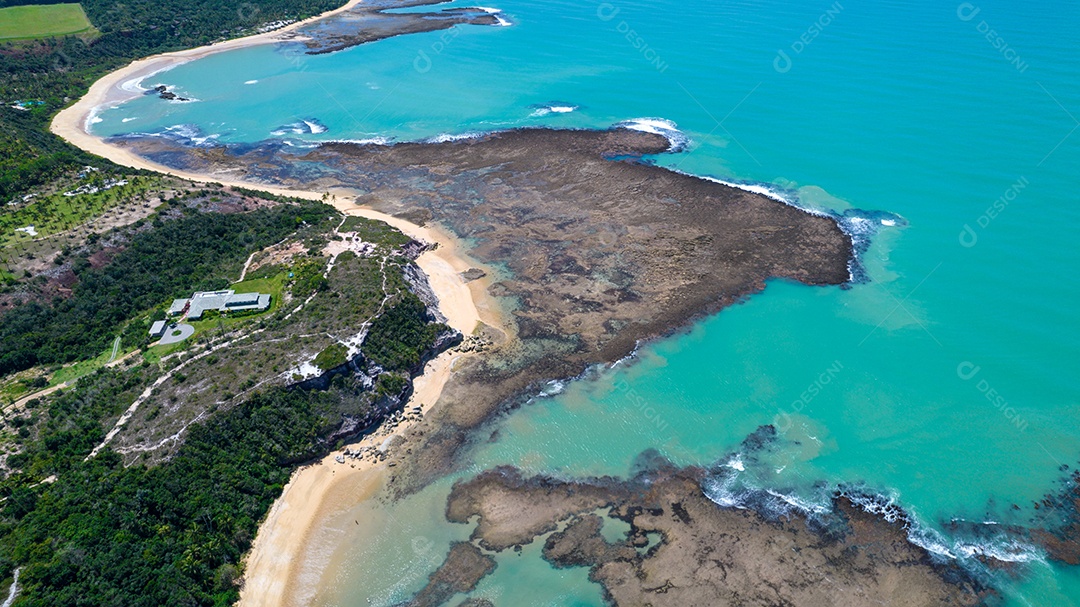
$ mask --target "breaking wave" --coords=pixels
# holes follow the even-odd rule
[[[840,212],[819,209],[802,203],[797,192],[770,184],[725,180],[708,176],[697,176],[703,179],[761,195],[799,209],[809,214],[834,219],[842,231],[852,239],[853,254],[848,266],[850,281],[854,283],[868,282],[869,277],[860,259],[872,243],[872,238],[884,227],[906,227],[909,223],[900,215],[885,211],[850,209]]]
[[[668,139],[670,146],[668,152],[675,153],[683,150],[690,144],[690,139],[678,129],[677,124],[669,120],[661,118],[636,118],[615,124],[613,128],[622,128],[646,132],[663,136]]]
[[[552,114],[562,114],[571,113],[581,108],[577,105],[561,102],[553,102],[549,104],[536,104],[529,107],[534,110],[529,117],[540,117]]]
[[[443,143],[463,140],[476,139],[480,138],[486,135],[488,133],[474,132],[465,132],[467,133],[453,134],[444,133],[422,140],[422,143]]]
[[[483,7],[476,7],[477,9],[482,11],[491,15],[497,20],[497,24],[494,26],[501,27],[506,27],[513,24],[502,16],[502,10],[493,8]]]
[[[289,124],[279,127],[270,133],[275,136],[280,136],[288,134],[295,134],[299,135],[306,134],[319,134],[327,132],[329,129],[317,119],[313,118],[305,118]]]

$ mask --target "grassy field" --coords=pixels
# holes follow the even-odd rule
[[[126,224],[121,215],[137,212],[142,216],[150,213],[137,210],[154,198],[155,205],[160,194],[155,190],[161,186],[161,180],[155,178],[137,177],[121,180],[104,181],[96,175],[70,184],[72,196],[67,196],[60,192],[39,195],[24,201],[17,201],[7,205],[0,205],[0,249],[16,243],[25,244],[37,238],[71,230],[102,217],[109,226]],[[28,226],[35,227],[36,236],[17,230]],[[75,194],[77,185],[87,189]]]
[[[49,379],[49,387],[54,386],[59,384],[76,380],[105,366],[112,358],[112,346],[94,359],[82,361],[64,366],[55,372]],[[117,357],[123,356],[126,352],[122,350],[118,353]]]
[[[25,39],[41,38],[88,32],[92,31],[93,27],[82,8],[79,4],[58,4],[54,5],[40,5],[18,6],[0,9],[0,40]]]

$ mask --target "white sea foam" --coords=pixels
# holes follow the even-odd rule
[[[327,132],[330,129],[314,118],[307,118],[279,127],[271,132],[271,135],[278,136],[289,134],[319,134]]]
[[[548,397],[558,395],[565,391],[566,386],[566,382],[559,380],[552,380],[547,382],[541,390],[539,396]]]
[[[738,473],[724,476],[722,479],[712,478],[704,482],[702,488],[706,496],[712,501],[722,507],[744,509],[744,504],[745,494],[737,492],[734,490]]]
[[[867,216],[856,215],[859,211],[849,209],[842,213],[829,211],[804,204],[794,192],[788,192],[767,184],[730,181],[707,176],[699,176],[703,179],[765,196],[801,210],[812,215],[831,218],[836,221],[841,230],[851,238],[853,249],[851,258],[848,264],[849,280],[853,282],[864,276],[859,258],[870,244],[870,239],[882,226],[893,227],[904,224],[905,220],[898,215],[873,211],[865,212]]]
[[[555,113],[556,114],[562,114],[571,113],[579,109],[580,106],[568,104],[550,104],[552,105],[532,106],[535,108],[530,117],[540,117]]]
[[[326,132],[329,128],[320,123],[307,120],[301,121],[309,127],[310,133],[315,134]]]
[[[909,541],[933,554],[953,560],[985,557],[1004,562],[1024,563],[1044,560],[1044,555],[1038,548],[1021,542],[1004,534],[995,537],[973,540],[969,538],[956,538],[951,540],[945,537],[938,531],[921,523],[916,513],[912,511],[905,513],[897,504],[898,495],[894,493],[887,496],[847,495],[850,500],[865,511],[878,516],[891,523],[900,522],[906,527]],[[997,525],[996,521],[985,521],[983,525]]]
[[[887,495],[845,494],[852,503],[869,513],[878,516],[891,523],[900,522],[907,522],[907,518],[904,512],[897,503],[899,495],[893,492]]]
[[[135,117],[130,117],[122,119],[123,124],[124,123],[130,122],[136,120],[138,119]]]
[[[663,136],[668,139],[670,146],[669,152],[678,152],[685,148],[691,140],[677,128],[677,124],[672,121],[661,118],[637,118],[617,123],[614,127],[623,128],[651,133]]]
[[[467,132],[468,133],[456,134],[449,134],[445,133],[423,140],[422,143],[442,143],[462,140],[475,139],[482,137],[485,133]]]
[[[698,176],[687,173],[676,171],[685,174],[752,193],[758,194],[799,209],[815,216],[830,217],[828,213],[799,204],[794,196],[774,186],[760,183],[731,181],[709,176]]]
[[[175,94],[177,98],[166,100],[171,103],[190,103],[199,102],[202,100],[191,96],[179,89],[174,85],[158,83],[153,85],[149,89],[144,89],[144,93],[152,91],[160,87],[164,87],[165,91]]]
[[[736,454],[732,459],[725,463],[725,466],[741,472],[746,470],[745,465],[740,454]]]
[[[374,138],[360,139],[336,139],[327,141],[327,143],[345,143],[359,145],[389,145],[393,142],[393,138],[381,137],[372,137]]]
[[[142,93],[156,86],[149,87],[142,84],[151,78],[171,70],[185,62],[177,62],[147,73],[139,75],[131,79],[125,81],[119,85],[119,89],[132,93]]]
[[[778,499],[794,508],[806,514],[823,514],[829,512],[829,507],[821,504],[816,504],[812,502],[793,495],[786,494],[771,490],[765,490],[768,494]]]
[[[1031,562],[1044,560],[1044,554],[1035,547],[1010,539],[1002,539],[997,541],[974,543],[958,543],[956,547],[957,551],[967,558],[983,556],[1004,562]]]
[[[512,25],[510,22],[501,16],[502,10],[493,8],[483,7],[476,7],[477,9],[494,16],[498,22],[495,26],[504,27]]]
[[[198,147],[206,144],[220,137],[220,133],[206,135],[197,126],[190,124],[182,124],[168,127],[159,133],[149,133],[144,135],[148,136],[161,137],[176,139],[187,140],[189,144]]]
[[[258,83],[259,81],[256,79],[252,79],[254,80],[249,80],[244,82],[245,85],[253,85]]]
[[[636,358],[642,343],[639,339],[635,344],[634,349],[628,354],[612,363],[609,368],[613,369],[621,365],[629,362]]]
[[[282,139],[280,144],[290,147],[301,149],[312,149],[317,148],[320,144],[309,142],[294,140]]]

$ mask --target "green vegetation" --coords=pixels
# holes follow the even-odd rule
[[[16,6],[0,9],[0,40],[13,39],[25,39],[49,37],[80,33],[89,33],[93,28],[80,4],[52,4],[41,5]]]
[[[65,383],[70,383],[93,372],[103,367],[109,362],[112,352],[111,344],[106,350],[102,352],[96,357],[63,366],[59,369],[49,378],[48,385],[53,386]],[[125,352],[120,352],[117,357],[122,356]]]
[[[70,230],[107,211],[121,206],[134,207],[148,203],[146,192],[158,183],[157,179],[135,176],[131,181],[119,179],[94,171],[72,183],[66,191],[75,195],[69,196],[62,192],[38,195],[24,202],[18,202],[0,216],[0,247],[7,248],[17,243],[26,243],[34,239]],[[33,225],[38,236],[33,236],[15,229]],[[80,186],[84,190],[80,193],[75,193]]]
[[[65,143],[47,131],[50,118],[106,72],[146,55],[196,46],[249,32],[270,21],[302,18],[339,6],[344,0],[253,0],[240,5],[229,0],[124,1],[88,0],[81,5],[94,26],[79,36],[0,42],[0,283],[19,281],[0,290],[0,392],[6,400],[64,379],[78,383],[0,417],[0,470],[0,581],[21,565],[19,605],[227,605],[236,601],[241,556],[250,546],[259,522],[297,464],[324,453],[343,416],[364,417],[375,398],[394,398],[408,386],[408,372],[382,373],[370,392],[339,376],[325,393],[261,386],[288,372],[287,354],[323,352],[325,365],[340,357],[327,333],[378,323],[378,357],[389,368],[405,369],[434,340],[402,276],[404,260],[388,254],[410,240],[381,223],[358,219],[351,223],[364,240],[387,246],[376,259],[343,254],[328,277],[324,258],[311,258],[253,275],[236,287],[279,295],[269,315],[213,319],[196,343],[154,348],[116,367],[106,367],[116,335],[121,337],[121,354],[146,344],[146,327],[164,301],[198,290],[225,286],[250,253],[292,235],[314,253],[325,240],[329,208],[315,203],[282,206],[245,213],[211,213],[176,198],[151,217],[149,189],[169,180],[148,173],[123,169]],[[123,411],[166,370],[175,374],[154,391],[116,440],[184,436],[159,452],[105,452],[83,461]],[[288,320],[277,305],[293,292],[312,300]],[[68,273],[71,281],[46,282],[43,265]],[[213,328],[245,336],[228,347]],[[284,203],[285,198],[245,191],[240,194]],[[213,353],[193,361],[192,353],[205,352],[215,338]],[[394,313],[394,322],[379,324],[379,313]],[[32,224],[39,236],[12,232]],[[23,0],[0,0],[0,7],[24,4]],[[392,334],[397,326],[408,332],[399,340]]]
[[[335,343],[329,346],[319,353],[314,360],[314,364],[322,371],[328,371],[347,363],[347,349],[343,344]]]
[[[321,203],[284,204],[249,212],[217,213],[203,210],[198,200],[180,196],[147,220],[105,233],[92,245],[70,250],[65,257],[78,279],[70,299],[20,305],[0,316],[0,360],[14,370],[34,362],[40,366],[7,375],[0,390],[7,399],[43,387],[48,380],[78,382],[0,418],[0,449],[8,452],[0,488],[0,581],[21,566],[19,606],[70,605],[229,605],[237,600],[242,558],[254,538],[258,524],[297,465],[327,452],[344,416],[363,420],[378,400],[398,398],[408,387],[412,370],[446,327],[431,323],[423,304],[408,288],[404,269],[408,261],[393,250],[406,239],[381,228],[382,242],[370,256],[342,253],[326,276],[327,258],[302,253],[255,270],[233,289],[271,293],[278,302],[294,298],[288,305],[251,317],[228,315],[200,322],[201,336],[186,343],[152,348],[141,357],[107,368],[116,336],[120,336],[120,355],[145,344],[148,322],[163,316],[161,304],[193,290],[226,286],[225,276],[237,276],[247,256],[277,242],[317,244],[341,218]],[[313,359],[324,370],[344,363],[348,352],[333,335],[353,335],[369,322],[369,360],[385,367],[369,389],[348,374],[336,377],[325,392],[284,387],[284,376],[298,363]],[[84,461],[125,409],[166,371],[173,374],[152,390],[121,432],[97,457]],[[61,367],[66,357],[80,362]]]
[[[446,325],[431,323],[425,306],[413,293],[407,292],[401,295],[401,299],[377,318],[373,323],[363,345],[363,351],[368,358],[385,369],[393,371],[415,370],[421,362],[422,354],[430,349],[441,332],[446,330]]]
[[[42,369],[34,369],[11,375],[0,381],[0,403],[6,404],[20,398],[28,393],[40,390],[48,386],[49,382],[47,372]]]
[[[87,385],[52,402],[40,440],[15,460],[28,472],[3,481],[0,491],[7,500],[0,505],[0,575],[9,575],[15,562],[22,566],[19,605],[118,605],[139,606],[182,605],[231,605],[238,597],[239,559],[248,550],[260,520],[289,478],[295,464],[322,454],[328,447],[323,439],[335,426],[342,411],[348,409],[349,393],[312,393],[279,389],[256,395],[236,408],[192,429],[183,447],[169,463],[153,468],[123,465],[120,457],[108,451],[85,463],[81,460],[104,434],[97,419],[117,414],[149,378],[139,372],[103,373]],[[58,473],[57,482],[32,488],[28,480]],[[103,402],[116,403],[104,408],[96,405]]]
[[[85,258],[75,259],[74,271],[79,280],[73,289],[73,296],[50,305],[31,303],[17,307],[0,317],[0,375],[47,363],[64,363],[93,356],[107,348],[123,323],[138,312],[150,309],[170,298],[188,294],[193,290],[211,290],[225,286],[224,281],[212,277],[224,274],[224,269],[239,266],[248,254],[280,240],[293,232],[303,223],[318,225],[326,220],[330,208],[318,203],[309,203],[303,206],[281,205],[273,208],[225,215],[187,210],[180,218],[169,221],[156,221],[157,229],[146,231],[133,230],[125,249],[117,254],[107,266],[97,269]]]
[[[275,310],[279,304],[284,293],[285,283],[287,279],[287,272],[280,271],[271,276],[263,278],[250,278],[246,280],[232,284],[228,287],[239,293],[257,292],[271,295],[271,306],[269,311]]]
[[[280,20],[305,18],[340,6],[343,0],[252,0],[239,4],[230,0],[176,0],[166,3],[150,0],[132,0],[119,3],[112,0],[85,0],[80,6],[100,34],[29,40],[0,40],[0,163],[0,205],[79,170],[85,165],[109,169],[112,164],[72,146],[47,131],[50,118],[71,100],[81,97],[93,81],[133,60],[161,52],[185,49],[252,32],[264,24]],[[23,111],[9,107],[15,101],[34,102]],[[22,0],[0,0],[0,7],[26,3]]]
[[[348,216],[339,230],[341,232],[355,232],[364,242],[371,242],[391,248],[401,247],[412,240],[407,236],[383,222],[356,216]]]
[[[328,283],[324,275],[327,261],[323,257],[304,261],[298,264],[292,270],[291,294],[295,297],[304,297],[327,288]]]

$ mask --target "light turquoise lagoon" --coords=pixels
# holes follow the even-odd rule
[[[1061,483],[1080,458],[1080,283],[1077,279],[1080,175],[1080,4],[1055,0],[1041,3],[892,1],[876,3],[769,0],[762,2],[497,0],[510,27],[459,26],[453,30],[394,38],[329,55],[305,57],[295,45],[266,46],[218,54],[148,78],[143,85],[167,84],[196,102],[170,103],[146,96],[101,112],[92,129],[102,135],[167,131],[224,142],[384,139],[402,141],[531,126],[602,128],[639,117],[669,120],[691,141],[687,150],[655,161],[694,174],[768,186],[801,205],[832,210],[855,208],[895,212],[907,221],[881,228],[861,258],[870,280],[842,289],[771,283],[766,291],[668,339],[644,345],[634,359],[561,385],[491,425],[499,440],[475,448],[462,477],[501,463],[559,475],[627,474],[640,452],[653,448],[680,463],[728,464],[726,481],[706,488],[717,501],[736,504],[745,488],[764,488],[813,510],[836,487],[857,487],[893,500],[914,515],[916,541],[959,559],[983,550],[1027,562],[1023,578],[998,582],[1010,605],[1080,605],[1080,573],[1044,562],[1031,548],[948,531],[950,520],[1023,524],[1039,514],[1032,504]],[[444,522],[442,508],[453,479],[445,479],[388,511],[369,503],[353,514],[378,521],[377,532],[341,527],[344,538],[319,586],[320,605],[391,605],[420,588],[451,542],[470,531]],[[602,595],[583,570],[554,570],[541,560],[536,544],[499,556],[499,568],[474,592],[504,605],[600,605]],[[782,430],[784,449],[763,459],[739,451],[745,436],[770,422]]]

